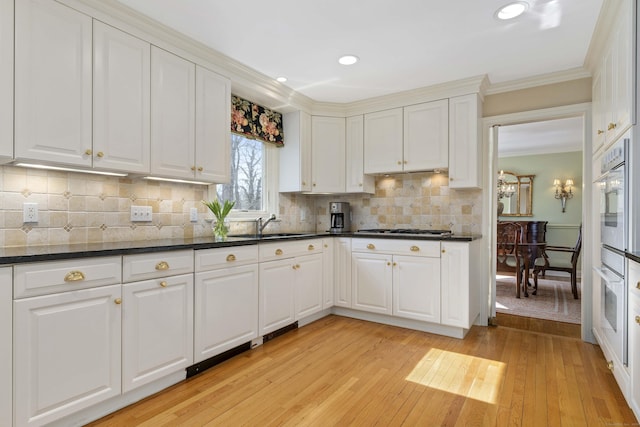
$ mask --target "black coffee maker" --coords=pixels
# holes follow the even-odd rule
[[[349,203],[345,202],[330,202],[330,233],[346,233],[350,232],[351,224],[351,215]]]

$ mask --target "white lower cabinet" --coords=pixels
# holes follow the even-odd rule
[[[355,309],[383,314],[392,314],[392,308],[391,304],[392,294],[392,256],[388,254],[366,253],[353,252],[352,257],[352,274],[353,298],[352,307]]]
[[[628,352],[629,366],[631,378],[631,388],[630,395],[627,399],[637,418],[640,417],[640,265],[634,261],[628,260],[628,267],[629,309],[628,332]]]
[[[253,246],[246,248],[255,253],[251,262],[247,265],[242,265],[242,260],[237,248],[214,249],[196,252],[196,260],[208,253],[217,252],[229,257],[230,261],[226,261],[230,266],[224,264],[215,269],[207,271],[200,271],[196,266],[195,285],[194,362],[198,363],[245,343],[249,342],[258,336],[258,280],[257,247]],[[241,265],[236,266],[239,261]]]
[[[352,238],[334,238],[334,259],[333,263],[334,275],[334,306],[349,308],[352,306],[352,273],[351,252]]]
[[[334,248],[335,242],[335,238],[327,238],[323,240],[322,271],[323,288],[322,291],[322,308],[325,309],[331,308],[334,304],[334,282],[335,278],[334,267],[334,259],[335,253]]]
[[[295,304],[296,320],[298,320],[323,310],[323,254],[317,254],[307,255],[295,258],[295,283]]]
[[[440,323],[440,259],[436,257],[393,256],[393,315],[401,317],[436,323]]]
[[[129,391],[187,367],[193,364],[193,273],[125,284],[123,288],[122,361],[123,392]]]
[[[481,304],[480,282],[477,278],[480,270],[479,262],[480,258],[480,239],[470,242],[442,242],[441,269],[441,324],[469,329],[475,321],[480,312]]]
[[[12,267],[4,267],[0,269],[0,426],[11,426],[13,415],[12,384],[13,371],[12,368],[12,350],[13,346],[12,341],[13,326],[12,309]]]
[[[44,425],[121,393],[121,284],[22,299],[14,301],[14,396],[15,426],[35,426]]]
[[[295,277],[295,273],[293,259],[284,259],[284,260],[265,262],[260,264],[259,273],[260,280],[259,293],[259,331],[260,335],[268,334],[292,323],[295,321],[295,289],[294,285]]]

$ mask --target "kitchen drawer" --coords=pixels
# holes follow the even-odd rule
[[[399,254],[404,255],[430,257],[440,257],[440,241],[416,240],[394,239],[354,238],[352,241],[352,251],[362,252],[383,253]]]
[[[260,262],[287,258],[316,253],[321,253],[323,250],[322,239],[309,239],[307,240],[283,241],[271,243],[259,243],[259,258]]]
[[[108,285],[120,284],[122,276],[122,261],[120,256],[107,257],[85,258],[79,260],[50,261],[15,265],[14,270],[14,299],[43,295]]]
[[[230,267],[245,265],[258,262],[258,245],[253,245],[249,246],[242,246],[218,248],[214,249],[199,250],[195,251],[195,271],[198,272]]]
[[[123,283],[162,277],[166,277],[180,274],[191,273],[194,271],[194,257],[193,250],[183,250],[181,251],[155,252],[146,254],[126,255],[123,258]]]

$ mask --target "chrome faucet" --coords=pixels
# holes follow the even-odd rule
[[[256,236],[261,237],[262,237],[264,228],[272,221],[276,219],[276,215],[275,214],[271,214],[271,215],[267,220],[263,222],[263,218],[261,217],[260,217],[255,220],[256,228]]]

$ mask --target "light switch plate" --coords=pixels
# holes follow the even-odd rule
[[[23,203],[23,223],[34,223],[38,222],[38,203]]]
[[[196,207],[192,207],[191,209],[190,207],[190,221],[193,222],[197,222],[198,220],[198,211]]]
[[[148,206],[131,206],[131,222],[147,222],[152,221],[152,207]]]

